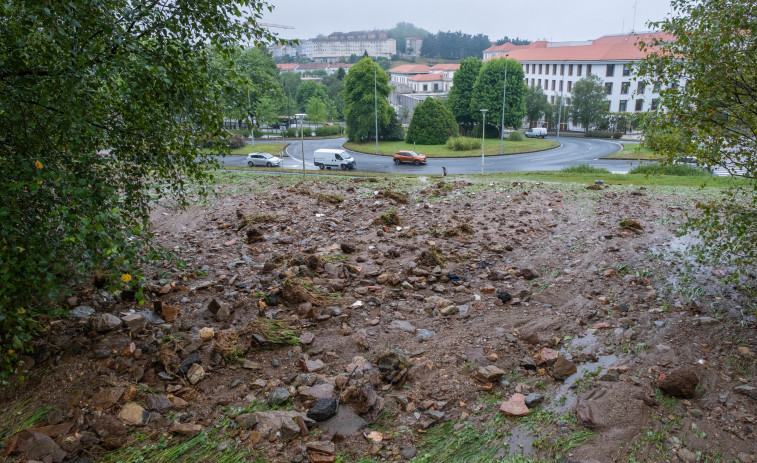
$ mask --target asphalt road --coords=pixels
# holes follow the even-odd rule
[[[621,146],[619,142],[599,139],[560,137],[561,146],[545,151],[503,156],[487,156],[484,161],[484,173],[534,171],[544,170],[549,171],[560,170],[565,167],[582,164],[605,168],[615,173],[625,173],[632,167],[629,161],[600,159],[603,157],[620,150]],[[378,156],[351,152],[356,161],[356,171],[383,173],[416,174],[436,175],[441,173],[442,166],[446,167],[449,174],[468,174],[481,172],[481,157],[455,158],[441,158],[429,159],[426,165],[416,166],[407,164],[395,165],[390,156]],[[346,138],[332,139],[304,140],[306,170],[318,170],[312,159],[314,150],[327,148],[340,149]],[[289,169],[302,169],[302,141],[292,141],[287,150],[288,156],[283,159],[282,167]],[[246,166],[246,156],[231,156],[224,159],[225,164],[231,166]],[[547,138],[556,140],[553,136]],[[256,144],[266,142],[256,141]]]

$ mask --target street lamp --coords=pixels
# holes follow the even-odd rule
[[[482,116],[483,120],[482,127],[482,144],[481,165],[481,173],[483,176],[484,172],[484,153],[485,131],[485,116],[488,109],[481,109]]]
[[[303,176],[307,175],[306,174],[305,160],[304,141],[304,132],[302,126],[303,119],[307,115],[304,113],[297,113],[295,115],[299,123],[301,134],[301,148],[302,162],[302,166]]]
[[[558,119],[557,130],[556,135],[559,142],[560,127],[561,121],[561,111],[563,104],[564,77],[565,75],[565,59],[562,64],[561,69],[562,79],[560,87],[560,94],[558,112]]]
[[[502,115],[501,126],[501,135],[500,154],[504,154],[503,151],[504,128],[505,106],[506,87],[507,71],[507,61],[509,54],[505,54],[505,67],[504,76],[503,95]]]
[[[378,146],[378,134],[377,111],[377,70],[378,64],[374,62],[374,105],[375,119],[375,123],[376,153],[374,154],[379,155]]]

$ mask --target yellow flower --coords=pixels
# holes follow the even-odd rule
[[[36,160],[35,163],[35,165],[37,169],[41,169],[43,168],[43,164],[38,160]]]
[[[8,351],[9,356],[10,355],[12,355],[16,352],[15,351],[11,349],[11,350]]]
[[[123,274],[121,277],[124,282],[127,283],[130,281],[131,281],[132,277],[131,275],[127,273],[128,274]]]
[[[44,181],[41,180],[37,181],[37,183],[38,185],[42,185],[44,183],[42,182]]]

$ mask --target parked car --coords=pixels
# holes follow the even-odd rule
[[[251,167],[255,166],[276,167],[280,167],[281,165],[282,159],[278,157],[272,155],[268,153],[261,153],[256,152],[248,154],[247,159],[247,164]]]
[[[397,151],[393,157],[394,163],[398,165],[403,162],[413,163],[415,165],[426,164],[427,159],[425,155],[417,153],[413,151]]]
[[[528,131],[524,133],[527,138],[545,138],[547,134],[547,129],[545,128],[532,128]]]

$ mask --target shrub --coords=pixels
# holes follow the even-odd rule
[[[452,137],[447,140],[446,145],[447,149],[454,151],[464,151],[477,150],[481,149],[481,140],[476,138],[464,137]]]
[[[695,176],[710,177],[712,174],[707,170],[687,164],[670,164],[664,165],[655,163],[653,164],[646,164],[635,167],[629,171],[629,174],[659,175],[682,176]]]
[[[254,128],[253,130],[253,134],[256,139],[262,138],[262,137],[265,133],[261,130],[257,128]]]
[[[283,133],[285,137],[290,138],[298,137],[299,135],[296,128],[292,127],[285,129]]]
[[[315,132],[316,136],[323,137],[341,135],[341,127],[337,125],[332,125],[334,126],[330,126],[316,127]]]
[[[434,98],[428,97],[425,101],[416,107],[413,117],[408,128],[406,142],[430,145],[435,145],[444,144],[449,137],[458,135],[459,129],[453,115],[443,104]]]
[[[516,142],[523,141],[525,137],[524,136],[522,132],[518,131],[514,131],[509,134],[508,140],[511,141]]]
[[[233,133],[231,138],[229,141],[229,148],[233,150],[234,149],[238,149],[243,148],[246,144],[246,138],[242,135],[238,133]]]
[[[622,133],[620,132],[613,132],[612,134],[612,138],[615,139],[620,139],[622,135]]]
[[[486,126],[486,139],[499,139],[500,135],[499,131],[497,127],[491,124],[487,123]],[[477,124],[471,132],[471,136],[475,138],[479,138],[480,139],[482,135],[481,124]]]
[[[239,134],[249,138],[250,135],[250,130],[248,129],[230,129],[230,132],[234,134]]]
[[[603,174],[608,175],[612,173],[604,168],[599,168],[591,166],[584,164],[562,168],[561,172],[581,174]]]
[[[612,132],[593,130],[587,130],[585,134],[585,137],[606,138],[608,139],[612,137]]]

